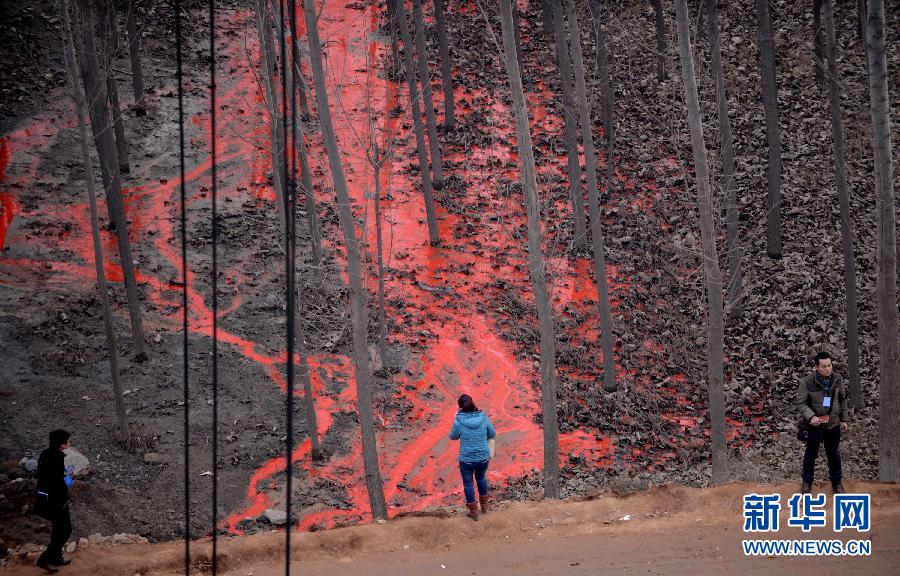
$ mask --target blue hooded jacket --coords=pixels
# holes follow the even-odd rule
[[[496,436],[496,430],[485,413],[481,411],[476,412],[458,412],[449,435],[450,440],[460,440],[459,460],[468,463],[485,461],[490,458],[487,440]]]

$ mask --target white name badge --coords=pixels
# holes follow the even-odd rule
[[[830,396],[826,396],[823,401],[823,407],[828,408],[832,405],[831,404],[832,399]]]

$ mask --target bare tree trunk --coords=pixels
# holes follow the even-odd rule
[[[311,371],[308,360],[309,353],[305,336],[305,328],[302,321],[300,306],[297,311],[298,319],[296,326],[298,331],[296,343],[297,351],[298,374],[302,383],[304,394],[304,404],[307,426],[311,442],[310,456],[312,461],[318,461],[322,459],[322,454],[320,444],[314,394],[311,383]],[[298,300],[302,307],[302,299]]]
[[[824,69],[825,53],[821,19],[822,11],[822,0],[813,0],[813,44],[815,71],[817,82],[824,82]]]
[[[541,0],[542,4],[542,17],[543,33],[549,36],[553,34],[553,15],[552,0]],[[517,7],[514,10],[514,14],[518,12]]]
[[[432,96],[431,79],[428,64],[428,55],[425,40],[425,25],[421,5],[421,0],[413,0],[414,23],[416,28],[415,41],[418,54],[417,58],[425,112],[431,155],[431,161],[433,180],[433,185],[439,189],[443,186],[443,173],[440,144],[437,133],[437,125]]]
[[[389,28],[391,37],[391,42],[392,60],[395,66],[399,68],[401,66],[398,45],[398,28],[396,4],[397,0],[386,0],[387,18],[387,24]]]
[[[608,196],[612,197],[614,185],[614,168],[615,136],[614,113],[614,94],[609,66],[609,58],[607,52],[607,45],[602,32],[602,17],[598,0],[590,0],[588,4],[592,14],[592,21],[595,34],[596,54],[596,62],[603,94],[603,122],[606,140],[606,191]]]
[[[66,0],[58,0],[58,9],[62,20],[63,43],[67,66],[72,86],[81,143],[82,161],[84,166],[89,202],[96,276],[101,303],[115,405],[119,431],[123,438],[128,436],[129,428],[120,381],[117,346],[113,327],[111,310],[105,276],[97,207],[93,170],[88,145],[89,138],[85,121],[85,98],[77,79],[78,69],[75,59],[75,48],[72,37],[72,32]]]
[[[554,26],[555,44],[561,81],[561,89],[564,125],[564,137],[567,154],[567,163],[570,192],[570,199],[573,211],[574,227],[574,244],[578,249],[587,245],[587,237],[584,209],[581,188],[581,170],[577,139],[577,112],[572,90],[572,73],[568,47],[566,38],[564,13],[561,0],[552,0],[554,12]]]
[[[353,344],[358,406],[365,476],[372,514],[375,518],[387,518],[387,511],[382,480],[379,466],[369,384],[367,334],[366,291],[362,284],[361,261],[349,196],[331,116],[322,62],[321,47],[317,26],[316,0],[304,0],[304,10],[307,27],[311,68],[313,75],[319,120],[328,157],[337,199],[338,214],[346,246],[351,305],[351,318],[353,329]],[[406,43],[407,54],[411,47]]]
[[[517,3],[517,0],[511,0],[511,7],[513,16],[515,39],[516,53],[520,71],[524,72],[523,57],[523,53],[521,45],[521,33],[520,16]],[[523,74],[523,82],[525,81],[524,74]]]
[[[757,13],[759,29],[759,38],[761,81],[761,90],[767,128],[768,152],[768,163],[767,178],[768,184],[767,207],[767,253],[770,258],[777,259],[782,258],[781,225],[781,177],[782,165],[774,50],[774,38],[769,4],[769,0],[757,0]]]
[[[106,105],[107,99],[104,83],[99,80],[97,49],[94,36],[95,15],[90,0],[79,0],[80,23],[82,42],[81,48],[83,56],[80,62],[80,72],[89,106],[93,136],[100,160],[101,172],[107,196],[108,207],[115,224],[120,258],[125,284],[135,352],[135,361],[142,362],[146,357],[143,330],[134,267],[121,191],[121,183],[115,142],[110,127],[110,121]]]
[[[855,260],[852,239],[853,234],[849,200],[849,192],[845,169],[844,140],[840,98],[839,75],[837,67],[837,49],[834,25],[834,14],[832,0],[824,0],[825,33],[827,44],[828,76],[828,85],[835,159],[835,178],[840,210],[841,232],[846,300],[846,323],[851,405],[855,407],[861,406],[857,301]]]
[[[559,455],[554,328],[543,266],[541,223],[536,181],[536,174],[528,116],[516,53],[513,17],[510,0],[501,0],[500,5],[504,50],[504,60],[512,94],[512,105],[515,116],[517,141],[527,216],[528,266],[534,291],[540,331],[540,363],[544,436],[544,474],[545,498],[559,499]]]
[[[440,243],[435,211],[432,185],[429,170],[429,164],[421,118],[420,104],[418,88],[412,55],[413,47],[403,1],[397,0],[394,4],[404,47],[404,56],[412,119],[417,143],[417,152],[425,201],[426,217],[429,233],[429,239],[432,246]]]
[[[724,311],[722,292],[722,281],[715,241],[714,217],[701,115],[693,65],[686,0],[675,0],[679,50],[691,138],[698,195],[699,220],[701,231],[704,276],[706,280],[706,290],[709,307],[707,350],[712,452],[712,481],[716,484],[724,482],[728,474],[728,458],[725,428],[724,385],[723,369]]]
[[[304,132],[301,123],[296,144],[301,170],[301,186],[304,193],[305,207],[307,214],[307,222],[310,233],[314,272],[317,281],[321,282],[324,277],[321,242],[321,231],[318,217],[311,172],[309,164]]]
[[[617,390],[615,367],[614,347],[615,343],[609,299],[605,258],[605,250],[600,212],[598,187],[596,171],[596,152],[593,139],[591,114],[587,98],[580,30],[574,0],[566,0],[566,11],[570,34],[570,46],[574,69],[576,92],[576,100],[579,111],[587,180],[590,228],[595,267],[595,279],[598,295],[604,368],[603,372],[604,390],[611,392]]]
[[[114,59],[119,51],[116,10],[114,0],[104,0],[103,5],[103,22],[101,28],[104,39],[105,67],[107,90],[114,128],[118,162],[120,173],[130,173],[127,144],[124,130],[123,115],[118,96],[117,84],[113,70]]]
[[[141,49],[141,42],[139,33],[136,22],[136,0],[128,0],[127,9],[127,29],[130,53],[132,76],[132,84],[135,102],[134,108],[137,116],[144,116],[146,112],[144,97],[144,87],[140,55]]]
[[[283,153],[284,149],[284,135],[280,112],[275,80],[276,63],[272,33],[272,23],[268,9],[268,4],[266,0],[254,0],[254,6],[256,14],[256,23],[260,49],[260,66],[263,70],[262,77],[265,100],[269,118],[270,136],[271,161],[276,198],[276,202],[281,230],[287,230],[286,216],[284,205],[284,200],[286,189],[286,175],[284,171]]]
[[[307,223],[310,234],[314,273],[317,281],[321,283],[324,277],[324,273],[322,261],[321,230],[319,223],[311,173],[304,136],[303,122],[310,118],[310,108],[307,96],[307,84],[301,68],[300,58],[296,57],[293,62],[293,69],[287,71],[287,83],[290,85],[293,73],[301,110],[301,122],[294,120],[299,136],[295,145],[301,168],[301,187],[304,193],[305,210],[307,215]],[[293,54],[302,54],[297,38],[292,36],[291,39]],[[281,35],[280,22],[275,21],[276,28]]]
[[[864,41],[866,40],[866,32],[867,24],[866,26],[867,15],[866,0],[857,0],[857,32],[860,39]]]
[[[727,290],[727,308],[731,314],[739,313],[742,297],[742,253],[738,239],[738,211],[737,206],[733,140],[726,95],[721,54],[720,32],[718,22],[718,0],[709,0],[707,4],[708,12],[708,30],[711,48],[711,65],[714,81],[720,144],[722,152],[723,185],[725,194],[727,239],[726,250],[729,275]]]
[[[447,130],[453,130],[456,124],[454,108],[454,90],[452,78],[452,61],[450,56],[446,20],[444,12],[444,2],[447,0],[435,0],[434,4],[436,28],[437,28],[442,74],[442,85],[444,96],[444,125]]]
[[[382,367],[387,367],[387,354],[386,335],[387,329],[386,322],[385,281],[384,283],[385,272],[383,260],[383,239],[382,228],[381,197],[382,193],[380,180],[382,168],[382,164],[379,158],[377,143],[373,133],[374,165],[375,197],[376,252],[376,260],[378,280],[378,320],[379,324],[378,337],[378,349]]]
[[[663,9],[662,0],[653,0],[655,15],[656,41],[657,61],[657,79],[661,82],[666,79],[667,45],[666,38],[665,17]]]
[[[870,101],[873,126],[877,235],[876,253],[877,269],[876,286],[880,366],[879,403],[879,480],[883,482],[900,482],[900,346],[898,342],[897,279],[897,248],[895,198],[893,187],[893,177],[889,90],[885,38],[885,9],[883,0],[868,0],[866,42],[869,73]]]

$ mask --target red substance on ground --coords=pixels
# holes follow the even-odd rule
[[[415,351],[407,368],[395,377],[397,393],[413,405],[408,419],[382,414],[377,441],[386,497],[392,512],[460,501],[456,448],[447,440],[458,394],[471,393],[499,430],[497,459],[492,461],[488,476],[494,485],[543,467],[542,428],[534,421],[541,404],[535,385],[540,377],[531,362],[517,360],[512,344],[500,338],[495,316],[485,311],[497,289],[493,283],[502,277],[527,300],[531,291],[525,267],[525,242],[511,233],[525,222],[524,209],[518,193],[505,198],[495,192],[501,178],[518,180],[510,113],[499,98],[457,87],[458,109],[463,117],[489,98],[488,118],[497,129],[496,142],[465,148],[444,147],[445,170],[465,182],[464,202],[484,208],[465,217],[437,206],[442,246],[429,246],[423,200],[405,162],[415,158],[412,134],[400,133],[403,120],[387,113],[408,100],[402,88],[378,77],[388,47],[372,40],[379,16],[375,8],[327,2],[319,22],[326,56],[329,95],[354,208],[366,224],[362,237],[374,251],[373,171],[366,159],[370,130],[370,106],[381,125],[379,135],[407,136],[382,171],[382,207],[385,230],[385,264],[395,270],[386,279],[387,297],[408,302],[409,318],[389,307],[397,328],[390,339]],[[248,65],[243,38],[231,39],[220,54],[221,67],[231,71],[230,83],[217,94],[219,110],[226,118],[217,131],[221,202],[275,198],[266,178],[271,169],[268,127],[258,83]],[[65,241],[11,234],[12,251],[27,245],[72,252],[54,259],[0,258],[0,283],[31,289],[82,286],[95,276],[86,198],[84,203],[49,205],[40,212],[19,214],[72,223]],[[179,276],[182,267],[178,221],[179,178],[176,174],[123,191],[132,242],[153,247]],[[71,125],[71,110],[59,109],[49,121],[44,117],[1,141],[0,244],[17,209],[11,190],[38,181],[39,156],[55,139],[59,124]],[[350,454],[311,467],[308,438],[297,445],[291,459],[308,474],[308,482],[327,480],[345,487],[349,510],[323,509],[303,516],[300,527],[331,526],[340,521],[369,518],[360,443],[354,436]],[[191,333],[211,337],[212,316],[192,270],[185,279],[152,274],[137,267],[138,281],[148,286],[147,297],[164,313],[144,320],[157,331],[180,331],[182,280],[187,285]],[[326,354],[309,357],[321,434],[331,426],[335,412],[355,410],[356,398],[351,362],[347,357]],[[557,314],[568,304],[583,313],[597,306],[591,262],[557,255],[547,259],[552,276],[551,296]],[[270,505],[286,460],[282,457],[262,463],[248,484],[246,506],[231,513],[221,524],[237,533],[240,521],[259,516]],[[283,374],[285,351],[261,351],[256,343],[219,327],[218,340],[263,367],[272,381],[253,384],[286,389]],[[560,461],[574,454],[600,466],[613,451],[611,438],[597,430],[577,430],[560,436]],[[541,83],[528,97],[535,135],[560,132],[562,121],[545,106],[555,96]],[[228,271],[220,319],[240,307],[243,281],[242,265]],[[207,201],[209,159],[186,173],[190,204]],[[107,277],[111,282],[122,282],[114,235],[103,230]],[[590,322],[575,328],[577,338],[596,343],[590,351],[597,366],[602,365],[598,328]],[[620,305],[616,295],[632,281],[611,264],[607,267],[613,308]],[[314,135],[307,135],[313,172],[328,173],[323,150]],[[241,31],[248,13],[222,11],[219,23]],[[25,158],[33,163],[18,169],[9,187],[1,175],[12,157]],[[195,141],[208,147],[210,118],[207,111],[190,119],[206,136]],[[541,165],[539,174],[564,174],[564,155]],[[336,399],[326,395],[323,377],[348,383]],[[335,229],[325,241],[340,258],[342,242]],[[248,37],[245,44],[255,64],[259,54],[255,37]],[[646,350],[662,354],[664,345],[645,340]],[[690,417],[673,415],[684,428],[696,425]],[[442,90],[434,90],[436,109],[442,110]],[[595,383],[596,374],[568,374]],[[491,258],[497,254],[508,256],[502,264]],[[730,422],[732,438],[741,423]],[[370,270],[369,289],[378,284]],[[474,225],[474,233],[461,233],[467,225]],[[567,214],[565,203],[557,203],[559,212]],[[637,377],[619,368],[621,377]],[[320,202],[333,203],[334,198],[322,196]]]

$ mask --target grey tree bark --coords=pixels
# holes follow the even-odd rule
[[[573,94],[571,62],[566,38],[565,23],[562,0],[551,0],[553,5],[555,46],[560,74],[564,127],[564,137],[567,155],[567,166],[573,217],[574,221],[574,245],[578,248],[586,246],[587,240],[584,205],[582,197],[581,178],[581,168],[578,148],[577,119],[577,112]]]
[[[543,266],[541,222],[540,208],[537,193],[536,174],[528,116],[516,52],[513,15],[510,0],[500,0],[500,7],[504,52],[504,61],[512,95],[512,106],[515,116],[516,132],[527,218],[528,267],[534,292],[539,324],[540,340],[540,364],[544,437],[544,476],[545,498],[559,499],[559,454],[554,330],[552,314]]]
[[[440,143],[437,132],[437,124],[432,95],[430,71],[428,65],[428,55],[425,40],[425,26],[421,4],[421,0],[413,0],[413,8],[415,28],[415,39],[418,56],[417,60],[425,112],[427,129],[430,148],[433,185],[439,189],[443,186],[443,173]]]
[[[387,518],[387,512],[382,479],[379,466],[369,384],[367,333],[366,291],[362,283],[361,260],[356,234],[354,217],[350,207],[350,199],[331,116],[322,61],[321,46],[317,26],[317,14],[315,0],[304,0],[304,13],[307,26],[311,69],[313,76],[319,118],[335,190],[339,219],[346,247],[351,306],[351,319],[353,330],[353,346],[357,394],[365,477],[372,515],[376,518]],[[406,53],[411,49],[410,45],[406,43]]]
[[[442,85],[444,97],[444,124],[447,130],[453,130],[456,124],[454,102],[455,98],[452,77],[452,62],[450,54],[444,5],[445,0],[435,0],[434,3],[436,30],[437,30],[442,73]]]
[[[821,19],[822,13],[822,4],[823,0],[813,0],[813,46],[816,80],[820,83],[824,82],[825,53]]]
[[[690,130],[698,197],[698,205],[703,257],[703,265],[709,314],[707,339],[707,372],[709,387],[712,457],[712,481],[717,484],[726,481],[728,473],[728,460],[725,425],[723,350],[724,336],[724,308],[722,294],[722,278],[717,256],[713,206],[700,108],[693,63],[686,0],[675,0],[679,51]]]
[[[274,40],[272,34],[272,20],[266,0],[254,0],[255,19],[260,47],[260,67],[262,71],[262,81],[264,88],[264,96],[269,119],[271,162],[278,214],[281,230],[286,230],[287,224],[284,203],[286,188],[286,177],[283,160],[285,141],[275,81],[276,59],[274,49]]]
[[[602,30],[603,18],[598,0],[590,0],[588,4],[591,12],[595,38],[596,54],[595,59],[601,83],[603,108],[602,112],[606,143],[606,191],[608,196],[612,196],[614,187],[615,145],[614,100],[614,93],[609,66],[609,56],[607,52],[607,45]]]
[[[425,201],[426,217],[429,233],[429,239],[432,246],[440,243],[435,211],[432,185],[429,168],[429,163],[421,117],[420,101],[414,63],[412,58],[413,46],[403,2],[397,0],[394,5],[404,47],[404,57],[409,94],[411,113],[417,145],[417,153],[422,181],[423,193]]]
[[[576,91],[576,102],[579,112],[587,182],[590,229],[595,268],[595,282],[597,290],[601,329],[601,343],[603,351],[603,389],[610,392],[617,390],[614,351],[615,342],[609,298],[605,258],[605,249],[600,211],[596,164],[596,151],[593,138],[591,114],[587,97],[580,29],[574,0],[566,0],[566,12],[570,34],[570,47],[574,71]]]
[[[96,18],[91,0],[79,0],[79,8],[81,44],[80,49],[82,57],[79,63],[80,72],[87,99],[93,137],[100,161],[101,174],[106,192],[109,211],[115,224],[120,260],[124,278],[136,361],[141,362],[146,359],[144,336],[135,273],[121,191],[121,180],[116,148],[107,107],[107,95],[104,82],[100,80],[94,29]]]
[[[321,228],[319,223],[310,167],[305,143],[303,122],[311,118],[311,113],[307,93],[308,84],[302,71],[300,57],[293,60],[293,69],[287,71],[287,85],[291,84],[292,79],[295,79],[294,85],[299,98],[301,113],[301,122],[294,119],[298,136],[297,141],[294,145],[300,164],[301,179],[300,186],[304,194],[304,201],[307,224],[310,233],[314,275],[320,284],[324,278],[324,271],[322,265]],[[295,54],[302,54],[297,37],[291,37],[292,47]],[[272,18],[279,36],[281,33],[281,25],[277,19]],[[274,59],[274,47],[271,53]]]
[[[387,367],[387,352],[386,337],[387,331],[386,321],[385,272],[383,253],[383,239],[381,205],[382,190],[381,185],[381,174],[383,166],[379,153],[377,142],[373,134],[373,140],[375,195],[376,256],[376,261],[378,280],[378,349],[382,367]]]
[[[768,155],[767,184],[767,253],[770,258],[777,259],[782,258],[781,223],[781,179],[782,165],[774,50],[774,36],[768,0],[756,0],[759,31],[758,37],[760,54],[761,90],[767,129]]]
[[[707,19],[711,50],[711,65],[714,81],[719,137],[722,155],[723,184],[726,208],[726,250],[729,279],[727,286],[727,310],[732,314],[738,314],[742,299],[742,253],[738,238],[738,215],[734,161],[734,147],[724,80],[721,52],[720,32],[718,22],[718,0],[707,0]]]
[[[883,0],[869,0],[867,12],[866,46],[869,71],[870,103],[873,128],[877,231],[876,256],[877,267],[876,286],[879,356],[879,443],[878,460],[879,480],[883,482],[900,482],[900,346],[898,333],[897,286],[897,248],[895,198],[893,177],[889,88],[885,38],[885,9]]]
[[[662,0],[653,0],[655,15],[656,41],[657,61],[657,79],[661,82],[666,79],[667,46],[666,37],[665,18],[663,9]]]
[[[75,59],[76,52],[72,36],[72,29],[66,0],[58,0],[58,8],[62,23],[63,45],[67,68],[72,85],[79,130],[82,157],[88,194],[95,265],[98,290],[100,296],[109,361],[110,373],[114,396],[116,415],[120,433],[124,439],[128,436],[129,426],[124,404],[124,397],[120,383],[117,346],[112,320],[112,316],[104,270],[104,262],[99,225],[93,169],[88,146],[89,137],[85,120],[85,98],[77,79],[78,69]]]
[[[511,10],[512,8],[514,26],[516,53],[518,64],[520,69],[524,74],[523,53],[521,45],[521,33],[520,16],[518,8],[517,1],[511,1]],[[525,78],[523,74],[523,83],[525,82]],[[551,20],[551,27],[552,25],[552,18]]]
[[[553,15],[552,0],[541,0],[542,8],[542,19],[543,33],[548,36],[553,35]],[[514,13],[517,12],[517,7],[513,7]]]
[[[140,54],[141,52],[141,42],[136,20],[136,0],[128,0],[127,9],[127,17],[126,22],[130,54],[132,77],[132,85],[135,103],[134,108],[136,115],[143,116],[146,114],[146,110],[144,96],[144,86]]]
[[[322,459],[315,403],[315,396],[312,388],[311,377],[311,371],[308,360],[309,350],[305,337],[306,333],[302,320],[302,299],[299,299],[299,305],[297,309],[298,320],[296,324],[297,336],[296,341],[298,372],[304,392],[304,404],[307,426],[311,442],[310,456],[313,463]]]
[[[124,128],[123,115],[118,96],[117,82],[113,70],[114,59],[119,51],[119,46],[116,10],[114,0],[105,0],[102,7],[103,12],[101,28],[104,40],[105,71],[107,90],[114,128],[118,162],[120,173],[130,173],[128,149]]]
[[[855,260],[853,242],[853,235],[844,150],[844,139],[840,97],[839,74],[837,67],[837,50],[834,20],[833,0],[824,0],[825,33],[827,45],[828,85],[833,143],[834,147],[835,178],[840,210],[841,233],[846,301],[846,326],[850,389],[850,402],[853,407],[861,406],[858,315]]]

